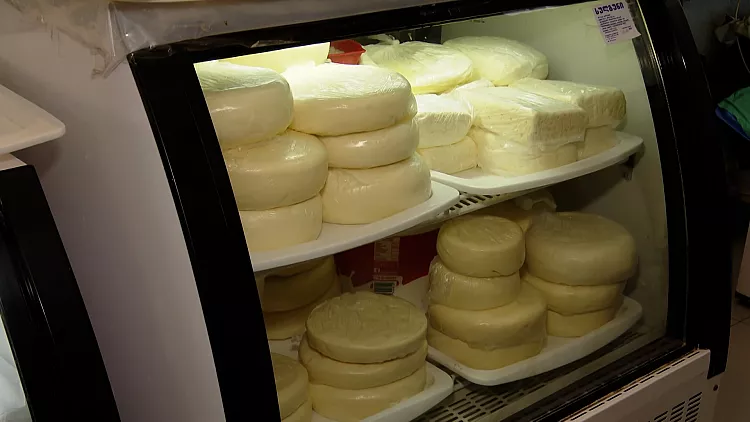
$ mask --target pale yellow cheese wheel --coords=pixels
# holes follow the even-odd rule
[[[571,286],[548,282],[537,277],[527,271],[523,273],[523,279],[542,293],[549,309],[563,315],[568,315],[592,312],[608,308],[622,301],[622,294],[626,283],[610,284],[591,286]]]
[[[266,277],[262,304],[263,312],[275,312],[288,311],[302,307],[313,302],[325,293],[337,277],[333,256],[329,256],[318,266],[308,271],[300,273],[290,277],[282,277],[272,276]]]
[[[282,422],[310,422],[312,419],[313,410],[312,409],[312,400],[308,399],[296,410],[291,414],[285,418],[282,419]]]
[[[519,345],[489,350],[473,348],[463,341],[446,336],[430,326],[427,332],[428,344],[438,350],[462,364],[474,369],[485,370],[489,370],[498,369],[510,365],[539,354],[543,348],[545,343],[544,337]]]
[[[282,419],[290,415],[301,406],[304,402],[308,400],[309,388],[308,375],[306,370],[300,363],[293,359],[283,355],[271,353],[271,357],[280,412]]]
[[[281,340],[305,333],[305,325],[307,318],[312,310],[319,304],[326,300],[341,294],[341,284],[336,277],[331,283],[324,295],[313,302],[300,308],[293,309],[289,311],[275,312],[264,312],[263,315],[268,340]]]
[[[508,276],[489,277],[485,278],[465,276],[452,271],[443,264],[439,257],[435,257],[430,266],[429,272],[430,288],[429,295],[431,303],[440,304],[456,309],[471,310],[482,310],[504,306],[514,301],[520,292],[521,284],[519,273],[514,273]]]
[[[587,334],[592,331],[601,327],[611,321],[615,316],[620,307],[619,304],[616,306],[593,312],[571,315],[563,315],[553,311],[548,311],[547,320],[548,333],[550,336],[563,337],[579,337]]]

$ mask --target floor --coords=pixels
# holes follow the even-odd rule
[[[732,313],[730,346],[726,372],[722,375],[721,388],[718,398],[714,420],[716,422],[745,422],[750,421],[750,308],[735,302]]]

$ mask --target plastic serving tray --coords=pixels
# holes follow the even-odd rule
[[[18,150],[59,138],[65,134],[65,127],[63,123],[42,109],[0,84],[0,154],[11,153]]]

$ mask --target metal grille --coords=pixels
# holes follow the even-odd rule
[[[698,422],[702,393],[697,393],[685,402],[686,401],[681,402],[674,406],[669,410],[663,412],[652,419],[648,422]]]

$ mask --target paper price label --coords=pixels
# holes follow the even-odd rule
[[[627,3],[623,1],[604,4],[593,7],[594,15],[606,44],[613,44],[619,42],[630,40],[640,35],[635,25]]]

